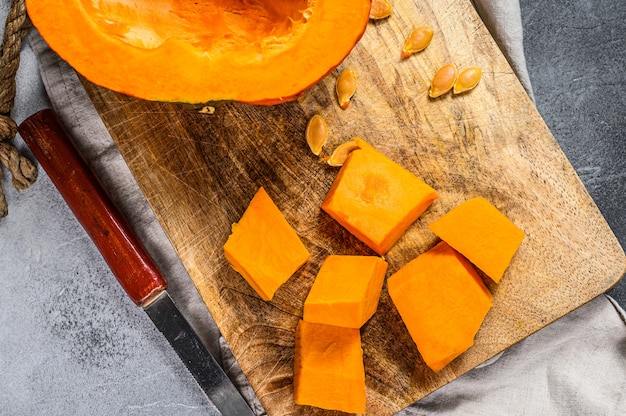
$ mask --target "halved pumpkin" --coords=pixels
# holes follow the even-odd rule
[[[204,103],[209,101],[228,100],[267,105],[293,100],[340,64],[362,36],[368,21],[371,0],[99,0],[26,0],[27,10],[34,25],[52,49],[88,80],[103,87],[147,100]]]

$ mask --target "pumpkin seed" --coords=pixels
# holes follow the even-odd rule
[[[454,64],[446,64],[438,70],[435,74],[431,83],[431,87],[428,95],[432,98],[438,97],[446,93],[451,90],[456,82],[458,75],[458,70]]]
[[[342,166],[345,162],[348,156],[351,152],[359,147],[355,141],[351,140],[343,143],[336,147],[331,155],[321,159],[322,162],[325,162],[331,166]]]
[[[207,105],[208,106],[204,106],[196,111],[201,114],[214,114],[216,110],[215,107]]]
[[[312,17],[313,13],[313,9],[309,7],[301,11],[303,17],[305,21],[307,21]]]
[[[321,116],[316,114],[308,122],[305,135],[307,144],[314,155],[319,156],[324,145],[327,139],[328,133],[327,123]]]
[[[339,104],[342,109],[348,108],[350,101],[356,90],[357,84],[357,78],[355,73],[353,69],[347,68],[341,73],[337,79],[336,84],[336,92]]]
[[[405,58],[409,56],[414,53],[419,52],[425,49],[430,43],[434,35],[434,31],[432,27],[428,26],[424,26],[415,28],[406,40],[402,50],[401,57]]]
[[[390,16],[393,10],[392,5],[389,0],[372,0],[370,11],[369,18],[375,20],[382,19]]]
[[[482,70],[478,67],[470,67],[460,72],[456,81],[453,88],[453,93],[456,94],[462,93],[470,90],[474,88],[479,82],[482,76]]]

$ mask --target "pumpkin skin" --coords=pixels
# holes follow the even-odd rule
[[[198,103],[225,100],[268,105],[293,100],[338,66],[362,37],[368,21],[370,0],[193,0],[26,0],[27,10],[33,24],[50,47],[79,73],[93,83],[115,91],[147,100]]]

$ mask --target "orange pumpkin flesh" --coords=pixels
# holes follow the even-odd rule
[[[289,279],[309,258],[310,254],[298,236],[262,186],[252,199],[238,223],[233,224],[232,232],[223,247],[226,259],[231,265],[250,285],[263,300],[271,301],[277,289]]]
[[[414,174],[390,159],[363,140],[355,137],[356,150],[352,150],[336,177],[322,204],[321,208],[351,233],[380,255],[384,255],[429,206],[438,196],[437,192]]]
[[[305,321],[344,327],[359,328],[372,317],[378,306],[380,294],[388,264],[383,258],[374,256],[330,255],[323,262],[307,297],[304,304],[303,317]]]
[[[91,82],[122,93],[149,100],[200,103],[221,100],[231,100],[260,104],[273,104],[293,100],[335,68],[348,54],[363,34],[368,20],[370,0],[262,0],[251,2],[232,0],[199,0],[194,2],[177,0],[106,0],[95,2],[84,0],[27,0],[27,9],[32,22],[52,49]]]
[[[499,282],[525,237],[525,233],[510,220],[485,198],[477,197],[463,202],[429,225],[429,229],[463,255],[471,262],[496,282]]]
[[[297,404],[317,407],[330,410],[338,410],[343,412],[361,414],[366,412],[366,392],[365,373],[360,333],[359,328],[349,328],[309,322],[302,320],[297,325],[296,333],[294,361],[294,400]]]
[[[492,304],[493,297],[469,261],[446,243],[442,242],[417,257],[397,271],[387,280],[389,294],[425,362],[436,373],[473,345],[475,336]]]

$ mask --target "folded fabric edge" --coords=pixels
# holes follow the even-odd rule
[[[498,45],[532,101],[534,102],[534,95],[529,75],[526,64],[523,41],[523,29],[520,5],[518,0],[502,0],[498,1],[488,0],[471,0],[474,6],[485,25]]]
[[[607,294],[604,294],[604,295],[614,307],[617,313],[620,317],[626,326],[626,313],[617,302],[617,301]]]

